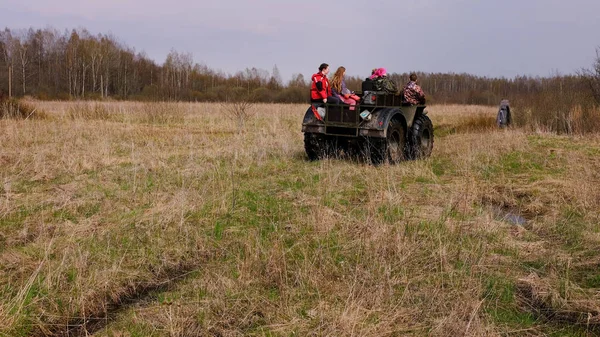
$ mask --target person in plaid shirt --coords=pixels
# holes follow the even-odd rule
[[[411,73],[409,77],[410,80],[404,88],[403,92],[404,96],[404,101],[412,105],[425,104],[425,95],[421,87],[417,83],[417,76],[415,73]]]

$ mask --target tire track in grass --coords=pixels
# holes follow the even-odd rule
[[[184,280],[199,269],[204,262],[208,261],[212,257],[204,256],[203,258],[190,261],[184,261],[172,268],[166,269],[161,272],[153,279],[128,285],[119,289],[119,293],[116,297],[105,294],[104,301],[104,305],[97,305],[95,310],[84,317],[77,317],[70,319],[66,325],[56,324],[50,328],[44,326],[36,332],[33,336],[46,336],[69,337],[88,336],[101,330],[114,320],[118,314],[130,307],[150,299],[153,293],[168,291]]]

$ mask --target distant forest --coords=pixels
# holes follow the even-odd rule
[[[257,102],[298,103],[309,101],[309,74],[294,74],[287,83],[283,83],[276,65],[271,71],[251,67],[231,75],[194,63],[191,54],[171,51],[161,65],[134,49],[121,43],[114,36],[102,34],[94,35],[83,29],[60,32],[54,28],[17,30],[6,29],[0,32],[0,91],[17,97],[30,96],[39,99],[98,99],[107,98],[128,100],[195,101],[226,101],[242,97]],[[517,101],[526,101],[532,97],[549,94],[568,96],[571,100],[585,100],[591,103],[593,96],[592,91],[584,73],[543,77],[518,76],[514,78],[493,78],[451,73],[426,73],[420,72],[419,80],[428,97],[428,103],[496,105],[504,97]],[[391,73],[391,77],[401,87],[408,79],[408,73]],[[349,87],[358,91],[363,78],[353,77],[346,79]]]

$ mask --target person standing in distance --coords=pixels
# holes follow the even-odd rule
[[[321,103],[340,104],[339,98],[332,96],[331,88],[327,76],[329,72],[329,65],[323,62],[319,67],[319,72],[312,75],[311,80],[311,103]]]
[[[512,118],[510,109],[510,105],[508,99],[503,98],[500,103],[500,107],[497,116],[497,124],[500,128],[509,127],[512,123]]]

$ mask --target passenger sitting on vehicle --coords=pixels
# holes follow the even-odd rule
[[[409,77],[409,81],[403,90],[404,101],[409,104],[414,105],[425,104],[425,95],[421,87],[417,83],[417,76],[415,73],[411,73]]]
[[[346,87],[345,79],[344,79],[346,67],[340,66],[336,71],[333,77],[331,85],[333,95],[339,98],[341,102],[354,106],[360,99],[360,97]],[[350,110],[355,110],[352,106]]]
[[[369,78],[373,81],[373,86],[376,91],[383,91],[392,94],[396,94],[398,91],[396,84],[392,80],[387,77],[387,73],[385,68],[377,68]]]
[[[363,93],[367,91],[373,91],[375,90],[374,86],[373,81],[370,77],[368,77],[362,82],[361,89]],[[373,68],[371,72],[371,77],[376,72],[378,68]]]
[[[319,66],[319,72],[312,75],[311,80],[311,102],[316,103],[322,103],[339,104],[340,102],[339,98],[332,96],[332,94],[327,75],[329,72],[329,64],[324,63]]]

